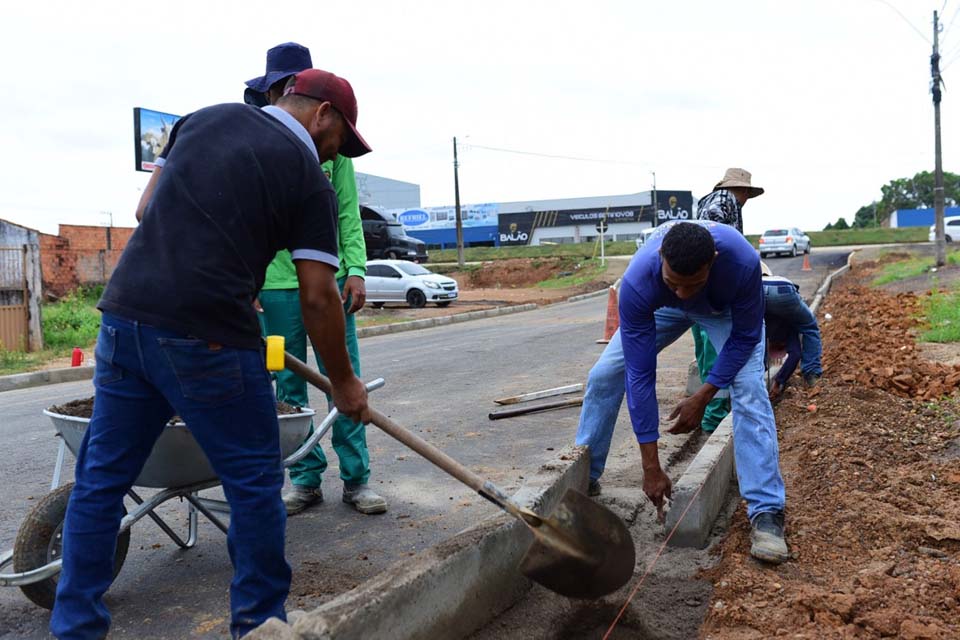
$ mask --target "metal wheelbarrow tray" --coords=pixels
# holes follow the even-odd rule
[[[146,516],[154,521],[168,537],[182,549],[194,547],[198,537],[198,514],[202,514],[225,534],[229,528],[214,512],[229,513],[229,505],[224,501],[198,496],[200,491],[220,484],[205,454],[184,423],[172,423],[163,430],[133,486],[160,490],[144,500],[133,488],[126,495],[137,504],[121,521],[114,563],[114,575],[118,574],[127,554],[132,525]],[[61,439],[49,494],[37,503],[24,520],[19,530],[13,549],[0,553],[0,586],[18,586],[30,600],[42,607],[52,609],[61,564],[62,530],[67,504],[74,483],[59,485],[66,449],[76,455],[90,419],[65,415],[45,410]],[[339,414],[336,409],[331,410],[305,442],[315,411],[303,408],[299,413],[279,415],[280,445],[285,468],[296,464],[309,453],[332,426]],[[177,497],[187,501],[189,525],[185,541],[154,511],[162,504]],[[383,378],[366,384],[368,392],[383,387]],[[3,573],[12,564],[13,573]]]

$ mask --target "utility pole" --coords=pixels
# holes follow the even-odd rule
[[[658,222],[657,217],[658,213],[657,208],[657,196],[656,179],[656,175],[655,171],[651,171],[652,176],[653,180],[652,189],[652,201],[653,199],[652,205],[653,215],[652,226],[657,226]]]
[[[937,268],[946,265],[946,255],[944,217],[944,193],[942,163],[941,133],[940,105],[942,96],[941,89],[942,80],[940,73],[940,54],[938,48],[938,36],[939,32],[938,11],[933,12],[933,51],[930,59],[932,82],[931,90],[933,98],[935,121],[935,153],[934,194],[936,262]]]
[[[456,234],[458,265],[461,269],[464,265],[464,252],[462,222],[461,207],[459,189],[458,173],[457,142],[456,137],[453,137],[454,176],[455,186],[455,210]]]

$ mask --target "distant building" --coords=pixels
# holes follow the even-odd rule
[[[40,305],[43,291],[41,279],[40,248],[41,233],[37,230],[0,219],[0,350],[24,350],[35,351],[42,348],[41,310]]]
[[[931,208],[925,208],[923,209],[899,209],[893,212],[889,219],[889,226],[893,228],[904,227],[913,227],[918,226],[929,227],[935,223],[935,209]],[[953,207],[945,207],[944,212],[944,217],[955,216],[960,216],[960,207],[955,206]]]
[[[136,228],[128,227],[111,227],[80,225],[59,225],[58,235],[40,234],[40,257],[42,262],[44,291],[47,295],[59,297],[81,286],[91,286],[105,284],[114,270],[122,252]]]
[[[420,187],[416,184],[358,172],[355,176],[360,204],[364,204],[385,209],[411,209],[420,207]]]
[[[693,200],[691,191],[665,191],[657,190],[657,208],[652,207],[653,192],[647,191],[634,194],[466,205],[461,205],[461,218],[465,246],[492,246],[562,244],[595,241],[599,234],[598,225],[605,218],[607,225],[606,238],[610,240],[634,240],[646,229],[668,220],[694,218]],[[456,215],[454,206],[408,209],[395,209],[391,212],[403,225],[407,233],[424,241],[432,248],[444,248],[456,245]]]

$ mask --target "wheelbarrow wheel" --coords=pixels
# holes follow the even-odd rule
[[[13,562],[15,571],[20,572],[31,570],[47,564],[60,558],[62,551],[62,532],[68,502],[74,483],[69,483],[58,488],[45,496],[29,513],[20,527],[14,546]],[[58,580],[58,574],[41,581],[20,587],[25,596],[39,606],[48,609],[53,608]],[[125,560],[129,548],[130,536],[129,529],[118,536],[114,562],[114,578],[118,574]]]

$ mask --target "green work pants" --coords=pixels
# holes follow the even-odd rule
[[[691,329],[694,340],[696,357],[701,383],[705,382],[717,357],[717,353],[708,336],[707,331],[695,323]],[[729,397],[719,398],[715,397],[706,407],[701,423],[701,428],[708,432],[714,431],[719,424],[730,412],[730,401]]]
[[[285,337],[285,350],[305,362],[307,336],[301,313],[298,290],[294,289],[262,290],[259,299],[264,311],[260,316],[264,335],[281,335]],[[369,455],[365,435],[365,426],[340,415],[332,426],[332,445],[338,456],[341,480],[349,484],[367,484],[369,477]],[[308,455],[289,469],[292,484],[319,488],[328,463],[320,442]],[[302,378],[284,370],[276,373],[277,400],[299,407],[308,407],[307,384]],[[345,314],[346,345],[354,372],[360,376],[360,361],[355,318],[353,314]],[[314,347],[314,353],[319,370],[323,375],[327,373],[319,353]],[[337,281],[342,292],[345,279],[341,279]],[[333,408],[332,399],[327,395],[328,408]],[[348,299],[345,309],[351,304]],[[314,430],[311,423],[310,434]]]

